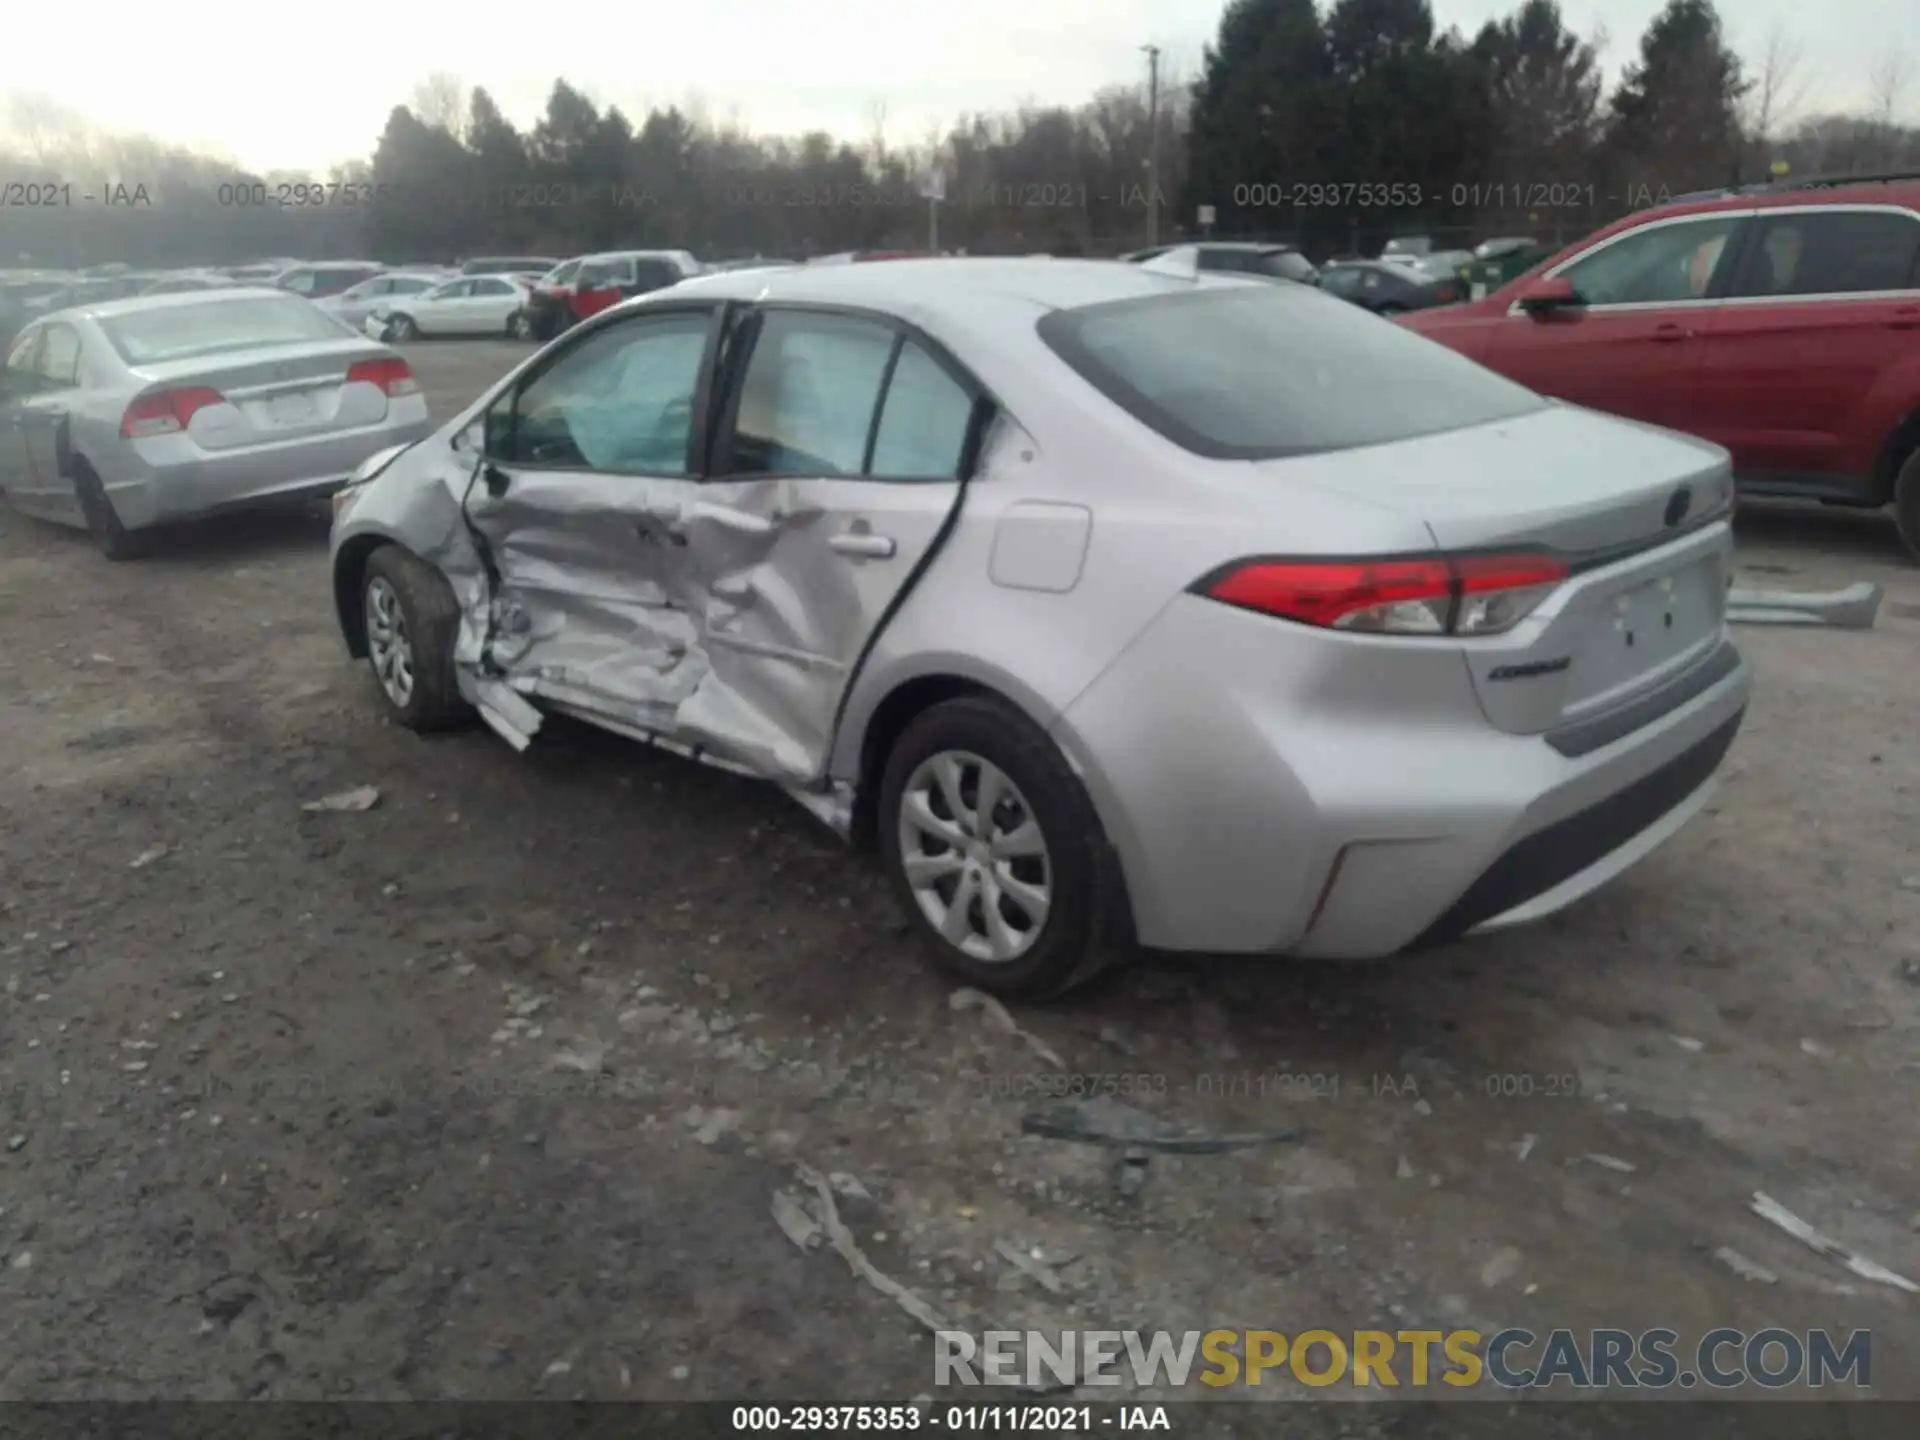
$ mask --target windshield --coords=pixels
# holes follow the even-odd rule
[[[251,348],[336,341],[350,333],[316,306],[295,299],[259,298],[213,300],[160,308],[100,319],[100,327],[124,361],[135,367]]]
[[[1303,286],[1235,286],[1051,312],[1038,323],[1040,336],[1057,354],[1110,399],[1170,440],[1200,455],[1230,459],[1281,458],[1391,442],[1517,416],[1544,407],[1541,397],[1413,333]]]

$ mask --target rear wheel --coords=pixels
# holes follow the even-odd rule
[[[525,311],[517,311],[508,319],[506,333],[509,338],[519,340],[529,339],[532,334],[532,326]]]
[[[97,474],[83,461],[75,464],[74,485],[89,533],[106,558],[118,562],[141,558],[148,550],[148,537],[139,532],[129,532],[123,527]]]
[[[460,695],[452,664],[459,621],[459,606],[445,578],[411,553],[390,544],[371,555],[363,575],[361,600],[366,631],[368,664],[389,710],[403,726],[421,732],[450,728],[464,720],[470,711]]]
[[[980,989],[1006,997],[1035,998],[1060,993],[1090,979],[1117,957],[1124,944],[1124,901],[1116,862],[1084,788],[1048,736],[1021,713],[998,698],[979,696],[948,701],[925,712],[907,727],[889,757],[881,783],[879,836],[882,860],[913,923],[946,966]]]
[[[1896,475],[1893,492],[1896,521],[1901,537],[1909,551],[1915,558],[1920,558],[1920,449],[1916,449],[1905,461]]]

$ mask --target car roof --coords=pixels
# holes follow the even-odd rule
[[[237,285],[208,291],[195,291],[147,296],[138,296],[70,307],[55,315],[80,315],[93,320],[118,318],[125,315],[247,298],[290,299],[284,291],[267,287]]]
[[[1920,210],[1920,173],[1877,177],[1839,177],[1691,193],[1638,211],[1626,218],[1640,224],[1650,219],[1727,210],[1782,209],[1839,205],[1882,204]]]

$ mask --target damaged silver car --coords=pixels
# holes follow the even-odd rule
[[[1134,943],[1180,950],[1369,958],[1548,915],[1628,869],[1699,811],[1744,714],[1750,677],[1725,625],[1731,483],[1724,450],[1545,400],[1442,348],[1312,290],[1145,267],[1056,260],[927,260],[707,276],[608,310],[546,347],[427,441],[371,460],[336,502],[332,569],[340,626],[399,722],[421,731],[477,716],[522,750],[553,710],[779,784],[846,837],[877,849],[910,915],[944,960],[978,986],[1013,996],[1059,991]]]

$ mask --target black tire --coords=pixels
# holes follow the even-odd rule
[[[380,673],[380,656],[369,624],[367,658],[377,691],[392,716],[405,727],[423,733],[454,728],[465,723],[473,713],[459,692],[452,659],[461,616],[457,602],[445,578],[415,555],[393,544],[372,553],[362,574],[359,601],[366,624],[376,585],[391,591],[411,654],[411,687],[403,702],[390,692]]]
[[[149,536],[142,532],[129,532],[123,527],[98,475],[85,462],[76,462],[73,480],[89,533],[105,558],[116,563],[140,558],[150,552]]]
[[[1408,313],[1408,307],[1397,302],[1388,301],[1381,304],[1376,308],[1375,313],[1380,316],[1389,318],[1398,315]]]
[[[419,339],[419,329],[411,317],[404,315],[395,315],[390,318],[383,332],[383,339],[397,343],[408,343]]]
[[[914,719],[895,743],[883,771],[878,812],[878,848],[891,882],[912,923],[945,966],[977,988],[1005,998],[1037,999],[1060,994],[1087,982],[1131,949],[1131,928],[1119,866],[1085,789],[1048,736],[1021,712],[996,696],[968,696],[936,705]],[[900,822],[909,784],[922,764],[945,752],[961,752],[992,764],[1013,783],[1044,840],[1050,904],[1036,935],[1015,958],[999,961],[974,957],[942,936],[921,906],[905,871]]]
[[[1920,560],[1920,448],[1907,457],[1895,478],[1893,496],[1896,521],[1900,535],[1910,554]]]
[[[521,310],[513,313],[507,321],[506,334],[509,339],[524,340],[532,338],[532,325],[525,311]]]

